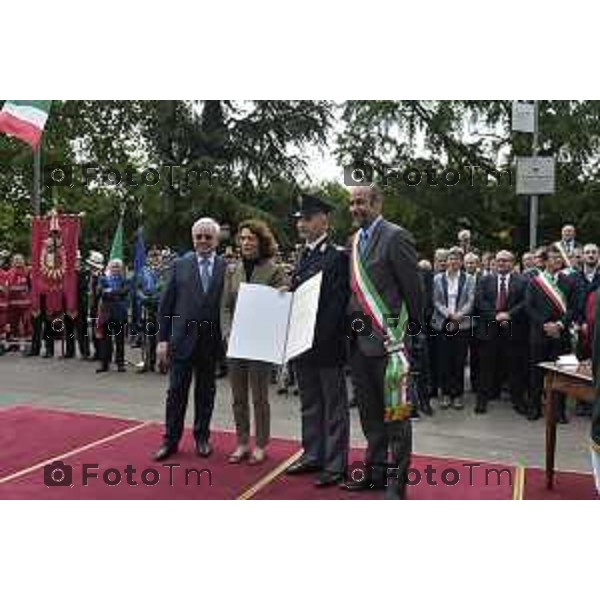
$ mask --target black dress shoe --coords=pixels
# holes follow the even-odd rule
[[[404,485],[400,487],[392,485],[388,485],[386,489],[384,497],[385,500],[406,500],[406,486]]]
[[[539,419],[542,417],[542,413],[541,409],[533,409],[528,411],[527,415],[527,419],[530,421],[534,421]]]
[[[367,479],[364,479],[360,481],[356,481],[350,480],[340,484],[340,487],[345,490],[351,492],[361,492],[377,490],[381,490],[385,488],[385,484],[382,482],[372,482]]]
[[[344,481],[344,477],[342,473],[325,472],[323,472],[315,479],[314,484],[317,487],[328,487],[340,484]]]
[[[483,414],[487,413],[487,407],[484,403],[478,402],[476,405],[474,412],[477,414]]]
[[[118,372],[126,372],[126,368],[125,365],[119,365],[118,368]]]
[[[177,447],[168,445],[164,443],[154,455],[153,458],[156,461],[162,461],[177,453],[178,449]]]
[[[108,372],[109,371],[108,367],[103,366],[96,369],[96,373]]]
[[[196,451],[198,455],[204,458],[208,457],[212,454],[213,450],[209,442],[207,441],[196,441]]]
[[[321,471],[322,467],[316,463],[311,461],[305,460],[301,458],[290,466],[286,471],[286,474],[291,475],[298,475],[308,473],[313,473]]]

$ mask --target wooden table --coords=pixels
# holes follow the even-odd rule
[[[556,426],[557,392],[581,401],[593,402],[595,398],[595,393],[592,374],[590,365],[582,364],[576,367],[562,367],[553,362],[545,362],[537,365],[545,370],[544,387],[546,434],[546,486],[548,490],[553,488],[556,441]]]

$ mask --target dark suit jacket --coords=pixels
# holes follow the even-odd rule
[[[433,299],[433,288],[434,274],[433,270],[419,268],[418,271],[423,293],[423,302],[422,304],[424,312],[424,318],[427,323],[430,320],[432,316],[434,308]]]
[[[168,341],[171,345],[171,353],[174,358],[184,360],[192,355],[200,332],[205,342],[213,346],[216,353],[221,343],[221,328],[220,315],[226,264],[222,257],[216,255],[209,290],[203,290],[196,253],[189,253],[183,257],[176,259],[171,268],[159,308],[159,341]]]
[[[509,337],[514,341],[522,343],[528,340],[528,321],[525,306],[525,297],[528,279],[520,274],[511,273],[507,293],[507,311],[511,318],[511,328],[504,329],[495,324],[496,310],[498,295],[499,276],[495,274],[483,276],[479,281],[476,287],[475,302],[475,314],[479,317],[477,321],[477,338],[484,340],[494,339],[495,336]]]
[[[423,295],[417,267],[417,260],[413,237],[407,230],[383,219],[375,229],[366,248],[366,268],[371,280],[391,312],[392,318],[398,318],[402,303],[406,303],[410,320],[421,323]],[[355,340],[359,349],[365,356],[385,356],[384,337],[374,328],[371,335],[357,335]],[[348,314],[362,313],[361,307],[354,293],[351,293]]]
[[[585,312],[587,299],[590,293],[594,292],[600,288],[600,269],[596,271],[596,272],[591,282],[589,282],[582,271],[576,271],[571,276],[576,289],[576,305],[574,318],[576,322],[581,324],[585,322]]]
[[[545,323],[561,321],[564,327],[561,337],[565,347],[570,346],[569,332],[569,328],[573,321],[575,305],[575,287],[571,279],[563,273],[559,273],[558,284],[566,298],[567,310],[565,314],[561,316],[557,310],[549,303],[546,297],[539,289],[532,279],[528,281],[526,292],[526,309],[530,323],[530,339],[532,343],[538,344],[548,337],[544,332],[543,327]]]
[[[292,277],[291,291],[295,290],[303,283],[323,270],[323,276],[316,322],[314,343],[311,349],[300,356],[298,360],[316,367],[325,367],[343,364],[346,358],[346,349],[348,340],[345,327],[346,312],[350,295],[349,256],[345,250],[334,245],[327,239],[313,250],[307,258],[303,260],[301,255]]]

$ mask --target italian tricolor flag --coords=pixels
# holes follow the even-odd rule
[[[27,143],[35,150],[39,146],[52,101],[40,100],[6,100],[0,114],[0,131],[12,136],[16,137]]]

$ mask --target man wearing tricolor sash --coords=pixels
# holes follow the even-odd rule
[[[560,355],[569,353],[572,349],[570,331],[573,321],[575,305],[575,289],[571,278],[561,272],[563,265],[563,259],[558,248],[551,246],[546,253],[537,252],[538,256],[546,261],[546,267],[530,279],[526,293],[526,308],[530,321],[530,393],[528,411],[528,420],[537,420],[542,416],[543,371],[537,365],[542,362],[556,360]],[[564,396],[559,403],[558,421],[562,423],[567,423]]]
[[[596,393],[595,401],[592,408],[591,449],[592,464],[596,486],[599,496],[600,494],[600,327],[597,325],[600,324],[600,290],[593,292],[594,300],[594,313],[592,318],[589,322],[593,343],[592,363],[595,389]]]
[[[570,224],[563,225],[561,232],[561,240],[553,244],[560,253],[564,263],[564,267],[569,268],[572,266],[572,258],[576,249],[580,248],[580,246],[576,241],[576,230],[574,226]]]
[[[420,326],[422,291],[417,268],[417,259],[412,235],[401,227],[385,220],[382,215],[383,193],[377,186],[355,186],[351,190],[350,208],[354,225],[359,227],[353,239],[351,263],[351,283],[352,293],[349,305],[351,324],[351,372],[363,431],[367,440],[365,477],[354,478],[352,472],[344,487],[351,491],[361,491],[376,488],[386,488],[386,499],[400,499],[405,497],[407,471],[409,467],[412,444],[412,432],[410,418],[412,408],[408,392],[409,361],[406,331],[416,334]],[[388,462],[388,451],[392,458]]]

